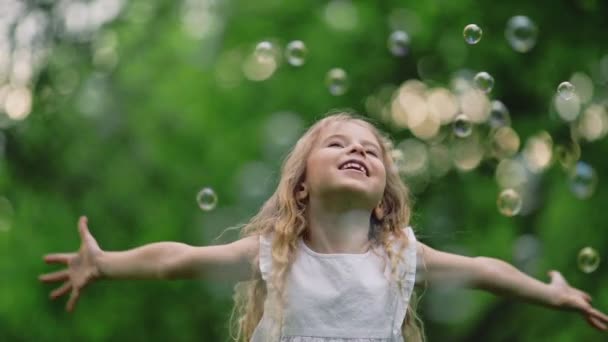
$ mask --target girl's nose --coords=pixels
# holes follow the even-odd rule
[[[358,144],[359,143],[355,143],[353,144],[352,144],[350,149],[350,153],[358,153],[364,156],[366,155],[365,150],[362,145]]]

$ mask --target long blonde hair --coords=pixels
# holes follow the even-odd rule
[[[298,238],[304,234],[307,224],[305,214],[306,205],[296,199],[296,193],[305,176],[307,159],[315,142],[324,128],[336,122],[356,122],[368,128],[376,137],[381,146],[383,159],[386,170],[386,186],[379,206],[381,210],[375,211],[371,214],[370,236],[378,244],[383,246],[391,263],[392,275],[396,275],[396,268],[403,250],[408,243],[407,236],[403,233],[402,228],[408,226],[410,218],[410,202],[407,189],[395,168],[391,154],[392,144],[388,138],[366,120],[348,112],[340,112],[325,117],[312,125],[298,141],[283,162],[280,181],[274,193],[264,204],[261,209],[242,229],[240,234],[242,238],[250,236],[273,232],[271,283],[276,292],[279,303],[284,303],[286,276],[296,255]],[[260,321],[264,312],[264,303],[268,293],[265,282],[261,277],[258,254],[252,269],[252,278],[248,281],[238,283],[235,287],[235,304],[231,314],[229,331],[231,340],[238,342],[249,342],[256,327]],[[422,323],[416,314],[416,295],[413,293],[401,331],[408,341],[425,341]],[[395,241],[401,243],[402,248],[398,256],[393,252],[392,245]],[[277,307],[277,317],[282,317],[282,304]]]

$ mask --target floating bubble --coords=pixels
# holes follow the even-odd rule
[[[538,32],[537,27],[531,19],[525,16],[515,16],[510,18],[506,25],[505,35],[506,39],[514,50],[521,53],[525,53],[531,50],[535,46]]]
[[[343,69],[339,68],[334,68],[329,70],[326,76],[326,84],[329,90],[332,95],[337,96],[343,95],[347,91],[348,87],[348,78],[347,74]]]
[[[209,211],[214,209],[217,203],[218,199],[216,194],[213,189],[209,188],[202,188],[197,195],[197,202],[200,208],[205,211]]]
[[[557,89],[558,93],[561,98],[565,100],[569,100],[574,97],[575,92],[575,88],[574,85],[569,82],[564,82],[560,83]]]
[[[388,47],[391,53],[396,56],[404,56],[408,54],[409,50],[410,40],[409,35],[404,31],[398,30],[393,32],[389,37],[388,42]]]
[[[270,61],[274,59],[275,49],[272,43],[268,41],[263,41],[259,43],[256,46],[254,53],[255,58],[260,62],[266,62]]]
[[[482,36],[482,31],[480,27],[475,24],[470,24],[464,27],[463,34],[464,38],[467,43],[472,45],[473,44],[477,44],[480,40]]]
[[[474,79],[474,83],[477,89],[478,89],[486,93],[489,93],[492,89],[494,84],[494,80],[493,78],[489,73],[485,72],[480,72],[475,75]]]
[[[304,43],[300,40],[296,40],[289,43],[288,44],[285,51],[285,55],[288,62],[290,64],[293,66],[302,66],[305,62],[307,54],[307,49]]]
[[[458,114],[454,120],[453,125],[453,131],[456,136],[462,138],[470,136],[472,132],[473,128],[473,126],[471,122],[468,117],[464,114]]]
[[[491,108],[489,118],[489,124],[491,128],[497,128],[505,126],[509,126],[511,122],[509,113],[506,107],[501,101],[497,100],[493,100],[491,103]]]
[[[581,249],[578,255],[577,261],[579,269],[585,273],[591,273],[596,270],[599,266],[600,262],[600,258],[599,254],[596,250],[591,247],[585,247]]]
[[[521,161],[516,159],[504,158],[499,163],[496,168],[495,173],[495,177],[497,182],[500,187],[504,189],[511,188],[520,188],[526,184],[529,180],[529,178],[524,165]]]
[[[582,199],[586,199],[592,196],[596,188],[598,182],[598,178],[596,173],[594,169],[588,164],[584,162],[580,161],[571,169],[569,177],[570,183],[570,188],[572,192],[577,198]]]
[[[554,154],[561,165],[565,169],[569,170],[574,167],[575,163],[579,160],[581,153],[580,145],[572,140],[568,142],[556,145],[555,148]]]
[[[522,201],[521,197],[518,192],[512,189],[504,189],[499,195],[497,202],[497,206],[500,213],[506,216],[512,216],[517,215],[520,211],[522,207]]]

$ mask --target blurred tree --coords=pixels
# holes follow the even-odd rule
[[[52,289],[37,282],[36,275],[49,271],[40,256],[51,251],[72,251],[78,247],[77,216],[85,213],[103,249],[120,250],[155,241],[170,240],[203,245],[232,241],[237,233],[213,240],[223,228],[246,221],[271,193],[278,177],[279,160],[305,127],[333,108],[352,108],[375,119],[397,142],[418,137],[387,118],[392,94],[407,80],[420,79],[430,88],[454,89],[454,77],[487,70],[496,80],[489,98],[501,100],[508,108],[523,150],[529,138],[544,130],[551,135],[555,146],[568,144],[586,117],[581,114],[594,104],[605,117],[608,100],[608,52],[602,43],[608,30],[607,3],[595,0],[486,2],[433,0],[415,3],[335,0],[310,2],[185,0],[181,1],[68,0],[59,2],[4,0],[0,17],[0,107],[2,132],[0,257],[0,341],[105,340],[225,341],[232,288],[208,279],[201,282],[101,282],[87,289],[74,316],[63,312],[64,301],[50,302],[46,294]],[[535,203],[520,215],[505,218],[495,207],[500,189],[494,177],[499,160],[486,156],[470,171],[455,167],[424,182],[408,177],[415,192],[414,224],[423,241],[439,249],[464,254],[503,258],[544,281],[549,268],[559,269],[573,284],[593,294],[598,308],[608,309],[608,293],[600,291],[608,276],[602,264],[596,272],[586,275],[577,268],[577,252],[584,246],[594,246],[605,264],[608,236],[603,209],[608,202],[608,190],[602,178],[608,174],[606,139],[588,139],[579,137],[580,158],[593,166],[600,180],[591,198],[582,201],[570,192],[567,175],[558,161],[528,185]],[[433,289],[424,294],[420,308],[430,341],[602,340],[581,318],[479,293]],[[515,52],[505,37],[505,25],[514,15],[528,15],[538,28],[538,38],[528,53]],[[581,105],[577,119],[568,124],[552,100],[559,82],[568,80],[578,87]],[[345,70],[349,85],[344,95],[332,96],[325,82],[327,71],[337,66]],[[303,66],[291,66],[281,50],[295,39],[305,42],[308,53]],[[405,30],[410,41],[404,56],[391,55],[386,41],[394,30]],[[203,213],[196,204],[196,195],[202,187],[212,187],[220,198],[216,209]],[[464,26],[475,22],[484,31],[479,44],[467,45],[462,36]],[[261,62],[251,55],[260,41],[270,41],[279,51],[271,51],[270,62]],[[608,132],[608,122],[591,115],[591,126]],[[473,136],[486,140],[487,124],[475,125]],[[530,240],[535,247],[528,257],[517,252]],[[440,136],[451,136],[448,122],[440,129]],[[428,149],[432,140],[420,139]]]

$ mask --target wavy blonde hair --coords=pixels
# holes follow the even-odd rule
[[[383,246],[391,263],[391,274],[395,278],[397,265],[402,256],[402,252],[409,242],[401,228],[408,226],[410,218],[410,203],[408,190],[401,180],[391,157],[392,144],[390,140],[365,119],[348,112],[340,112],[325,117],[312,125],[298,141],[283,162],[280,181],[274,193],[264,204],[261,209],[249,222],[242,226],[241,238],[273,232],[274,236],[272,244],[272,269],[270,280],[278,299],[277,311],[273,310],[278,323],[282,321],[282,308],[285,301],[285,288],[286,278],[297,251],[297,241],[305,232],[307,225],[305,214],[306,204],[296,200],[296,194],[306,174],[306,163],[313,146],[324,128],[334,123],[347,122],[355,122],[366,127],[375,135],[382,149],[382,157],[386,170],[386,186],[379,206],[381,210],[370,212],[370,237],[376,244]],[[251,280],[238,283],[235,287],[234,306],[230,317],[229,328],[231,342],[249,342],[256,327],[261,320],[268,291],[259,269],[259,253],[254,262]],[[417,297],[413,293],[401,331],[408,341],[425,341],[422,322],[416,314]],[[401,250],[397,253],[393,252],[392,244],[401,242]]]

